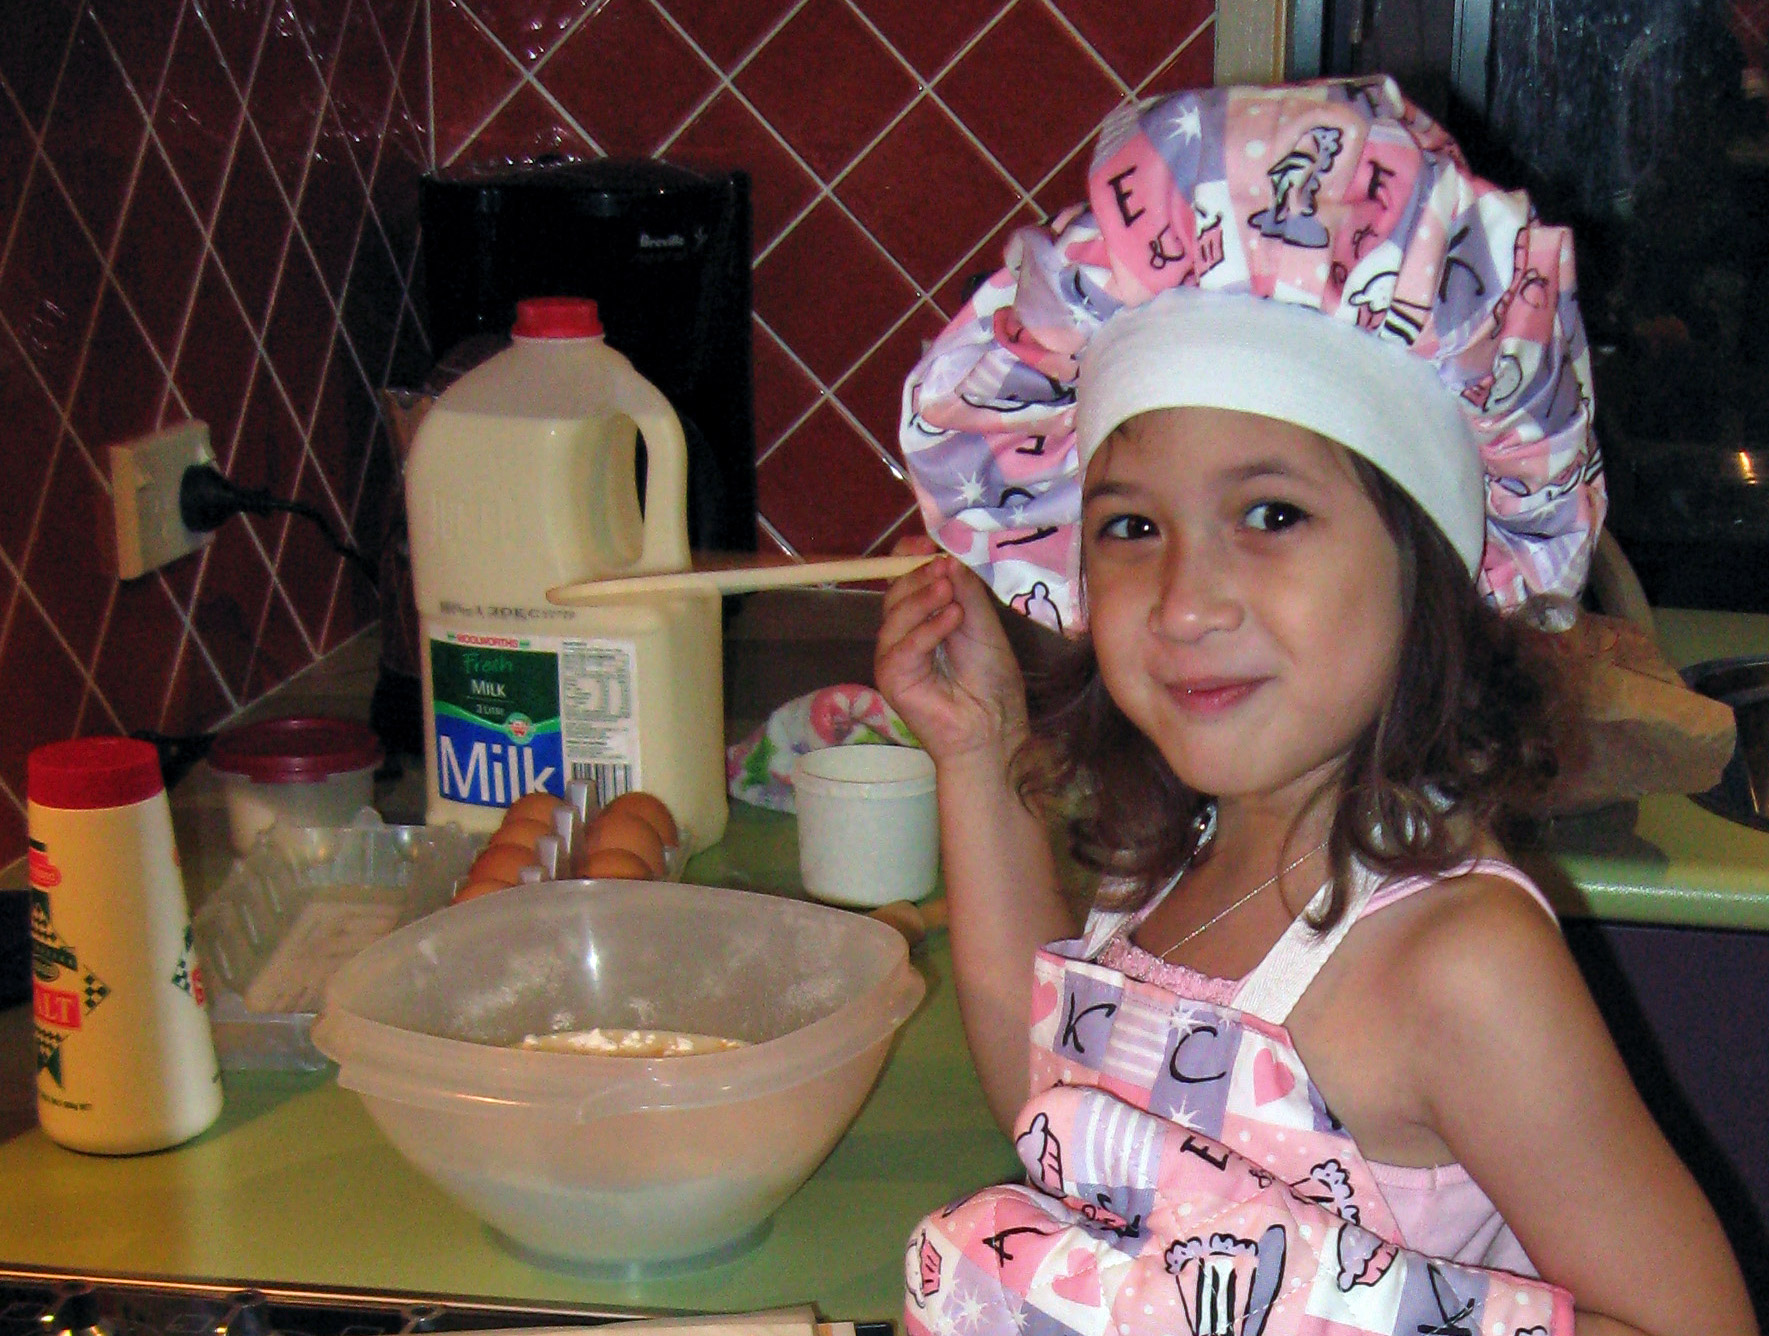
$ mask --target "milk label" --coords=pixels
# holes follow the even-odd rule
[[[635,647],[626,641],[446,631],[430,640],[438,792],[444,800],[501,809],[534,790],[563,796],[567,779],[590,779],[603,801],[640,784]]]

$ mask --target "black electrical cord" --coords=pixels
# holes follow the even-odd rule
[[[262,515],[286,513],[302,517],[317,525],[329,546],[337,553],[353,563],[373,588],[378,585],[379,573],[375,565],[356,547],[340,538],[322,512],[307,503],[279,498],[267,491],[242,487],[230,480],[211,464],[188,466],[181,478],[179,501],[181,522],[192,532],[211,532],[233,515],[243,513]]]

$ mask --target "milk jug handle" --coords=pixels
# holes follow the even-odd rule
[[[671,572],[688,569],[690,561],[686,515],[686,444],[678,418],[665,401],[660,407],[634,407],[627,409],[644,440],[647,454],[646,500],[640,557],[631,570],[631,574]]]

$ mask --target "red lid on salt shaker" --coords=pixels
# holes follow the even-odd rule
[[[120,736],[94,736],[46,744],[31,751],[27,761],[27,796],[31,802],[43,807],[70,810],[86,810],[128,806],[154,796],[164,789],[157,750],[148,742]]]

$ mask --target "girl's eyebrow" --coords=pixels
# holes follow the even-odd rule
[[[1139,489],[1129,483],[1107,479],[1084,489],[1083,496],[1083,503],[1102,497],[1120,497],[1135,494]]]
[[[1309,475],[1304,471],[1300,471],[1277,459],[1257,459],[1224,471],[1222,476],[1226,481],[1239,483],[1269,477],[1297,478],[1306,480]]]

